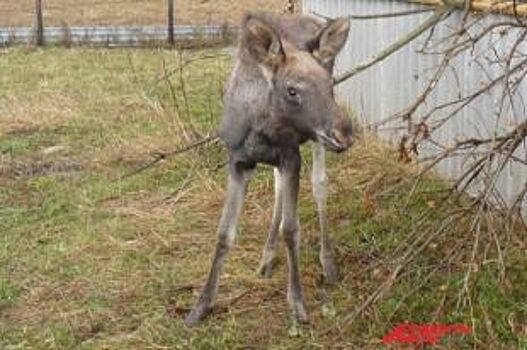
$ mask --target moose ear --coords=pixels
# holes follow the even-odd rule
[[[328,25],[322,29],[318,36],[318,44],[315,52],[314,53],[323,63],[332,62],[336,56],[338,54],[345,44],[347,39],[350,27],[350,21],[349,17],[342,17],[332,20],[330,20]]]
[[[273,71],[284,61],[285,56],[282,44],[279,36],[276,30],[262,20],[249,14],[245,19],[243,29],[244,41],[249,52],[257,61]]]

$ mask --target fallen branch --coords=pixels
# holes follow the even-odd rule
[[[151,155],[155,158],[149,162],[130,172],[125,174],[118,178],[119,181],[137,174],[146,170],[152,167],[158,163],[162,161],[177,155],[184,153],[201,146],[210,143],[215,143],[219,141],[219,137],[217,132],[213,131],[204,138],[182,148],[167,152],[156,152]]]

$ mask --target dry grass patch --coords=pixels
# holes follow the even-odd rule
[[[111,1],[89,0],[80,2],[75,0],[43,0],[44,18],[44,24],[51,26],[78,26],[109,25],[113,26],[126,25],[162,25],[166,23],[167,13],[167,0],[115,0]],[[200,1],[177,1],[175,12],[176,24],[214,24],[221,25],[225,23],[232,25],[236,25],[240,22],[242,14],[246,11],[267,11],[282,12],[288,3],[283,0],[252,0],[243,2],[231,0],[202,0]],[[21,0],[17,1],[1,0],[0,5],[0,26],[32,26],[34,13],[34,0]]]
[[[43,129],[59,130],[64,127],[74,114],[72,110],[73,101],[65,101],[65,98],[58,102],[55,96],[47,98],[41,95],[38,101],[26,98],[12,97],[7,97],[3,99],[0,108],[0,115],[2,115],[2,121],[0,124],[0,134],[15,135],[21,136],[33,133]]]

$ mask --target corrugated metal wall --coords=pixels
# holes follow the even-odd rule
[[[412,103],[426,86],[442,59],[442,55],[423,54],[418,51],[430,36],[429,30],[419,38],[384,61],[338,86],[337,95],[352,108],[363,124],[372,124],[385,119]],[[472,49],[462,54],[454,60],[435,90],[415,115],[418,120],[436,106],[470,94],[484,84],[503,73],[503,66],[495,63],[496,57],[505,55],[516,40],[518,33],[516,29],[505,33],[496,28]],[[432,139],[448,146],[455,140],[467,137],[481,137],[490,136],[496,131],[502,133],[527,117],[526,108],[523,99],[527,97],[527,83],[525,79],[502,112],[498,114],[498,103],[504,87],[499,84],[493,90],[480,96],[441,127]],[[353,20],[349,40],[337,61],[336,76],[391,44],[424,21],[431,13],[422,13],[410,16],[367,20]],[[303,0],[304,13],[317,13],[331,18],[351,14],[371,14],[403,11],[423,7],[400,1],[386,0]],[[497,181],[497,188],[506,201],[512,202],[527,182],[527,165],[515,164],[507,167]],[[461,21],[461,12],[454,14],[437,26],[431,36],[433,42],[437,42],[451,33]],[[459,175],[467,161],[466,157],[458,157],[444,161],[437,166],[438,172],[451,177]],[[490,15],[480,19],[470,30],[477,34],[491,22],[497,22],[505,18],[495,15]],[[379,129],[379,134],[395,142],[399,141],[402,132],[394,127],[401,126],[390,124],[391,128]],[[439,149],[428,141],[421,150],[421,156],[431,155]],[[432,114],[430,121],[437,121],[454,109],[446,108]],[[526,144],[515,155],[527,162]],[[523,43],[520,50],[527,55],[527,43]]]

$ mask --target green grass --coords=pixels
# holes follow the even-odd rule
[[[446,182],[431,176],[423,178],[412,197],[408,197],[418,169],[397,162],[394,152],[368,135],[348,154],[329,157],[330,188],[329,209],[331,231],[336,239],[343,280],[334,287],[322,286],[318,261],[317,221],[309,186],[309,149],[305,149],[300,214],[303,235],[301,253],[303,280],[311,322],[293,337],[285,295],[286,265],[282,246],[273,279],[263,280],[255,276],[272,208],[272,178],[270,170],[263,166],[252,181],[239,236],[224,270],[218,305],[227,306],[194,330],[184,329],[182,321],[206,275],[215,240],[215,227],[223,199],[224,171],[215,168],[227,158],[218,144],[169,159],[148,170],[120,180],[120,176],[149,161],[153,152],[175,149],[215,127],[221,114],[221,88],[231,62],[222,50],[176,52],[160,50],[31,49],[15,48],[0,52],[0,342],[1,349],[188,349],[269,347],[274,348],[383,348],[380,338],[400,322],[460,322],[476,328],[471,336],[443,338],[441,348],[526,348],[527,284],[525,251],[514,234],[501,235],[502,262],[484,226],[478,248],[477,271],[470,275],[467,292],[462,293],[474,238],[468,229],[473,217],[467,215],[448,228],[412,260],[380,300],[369,307],[350,325],[345,319],[388,277],[411,244],[429,236],[448,216],[448,210],[464,201],[449,203],[450,208],[441,206]],[[169,78],[174,96],[163,72],[172,72]]]

